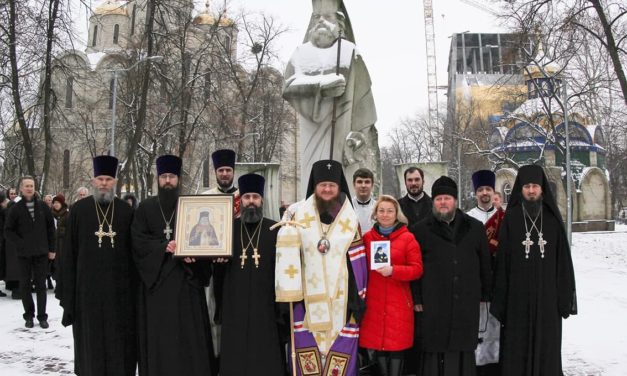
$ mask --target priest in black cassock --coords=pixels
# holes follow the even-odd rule
[[[450,177],[442,176],[435,181],[432,187],[432,215],[412,227],[411,231],[420,245],[423,258],[424,273],[421,279],[412,282],[412,290],[414,294],[414,310],[421,313],[418,323],[422,337],[420,347],[422,351],[419,357],[421,368],[417,374],[421,376],[472,376],[476,375],[475,350],[478,340],[480,303],[488,300],[491,287],[490,259],[485,229],[482,223],[466,214],[458,208],[457,184]]]
[[[242,204],[241,217],[234,221],[233,259],[225,264],[216,264],[225,269],[222,308],[222,329],[220,350],[220,376],[238,376],[257,375],[279,376],[284,375],[284,362],[282,358],[279,330],[279,303],[275,303],[275,264],[277,231],[269,229],[276,222],[263,216],[263,198],[265,178],[255,174],[247,174],[240,177],[238,181]]]
[[[177,205],[179,193],[179,179],[182,163],[179,157],[171,155],[162,155],[156,161],[158,180],[158,195],[142,201],[136,211],[132,226],[133,254],[141,280],[140,284],[138,320],[139,346],[140,350],[139,365],[139,374],[143,376],[170,375],[201,376],[217,375],[213,366],[213,354],[204,289],[208,282],[210,264],[206,261],[172,258],[176,245],[174,238]]]
[[[562,376],[561,352],[562,320],[577,312],[574,270],[569,245],[561,216],[546,176],[541,166],[529,165],[520,168],[509,200],[506,214],[500,228],[494,294],[490,311],[502,324],[500,352],[500,360],[503,376]]]
[[[125,202],[115,197],[117,158],[110,156],[98,156],[93,159],[94,172],[93,185],[93,195],[80,200],[73,205],[67,221],[64,249],[61,253],[60,283],[57,287],[64,312],[62,322],[64,326],[73,325],[75,360],[75,374],[89,376],[116,376],[135,375],[137,362],[136,303],[138,278],[131,252],[131,235],[130,231],[134,210]]]

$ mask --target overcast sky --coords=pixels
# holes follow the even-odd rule
[[[370,0],[344,0],[354,31],[357,45],[367,65],[373,84],[373,91],[378,117],[377,127],[380,133],[380,145],[388,144],[386,134],[401,119],[426,110],[428,105],[427,93],[426,57],[423,6],[422,0],[389,0],[385,2]],[[450,35],[466,31],[491,33],[504,30],[490,13],[458,0],[433,0],[437,55],[438,85],[446,85]],[[230,0],[229,12],[236,14],[243,8],[249,11],[261,11],[272,16],[291,30],[279,42],[282,65],[288,60],[295,47],[302,42],[312,9],[311,0]],[[85,22],[86,12],[77,12],[78,23]],[[218,8],[223,4],[222,0],[213,0],[212,7]],[[472,0],[471,2],[490,4],[490,0]],[[444,92],[440,90],[440,102],[445,101]],[[201,8],[206,1],[194,0]],[[91,0],[92,5],[101,2]]]

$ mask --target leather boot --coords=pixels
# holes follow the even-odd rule
[[[379,372],[380,376],[389,376],[388,371],[388,366],[387,362],[388,358],[385,356],[377,356],[376,358],[379,370]]]
[[[389,371],[388,376],[401,376],[401,372],[403,367],[403,359],[399,358],[391,358],[390,360]]]

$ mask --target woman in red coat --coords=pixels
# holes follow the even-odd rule
[[[413,302],[409,282],[421,277],[423,271],[420,247],[413,235],[407,229],[407,220],[400,209],[399,203],[392,196],[382,195],[375,205],[373,216],[376,222],[371,230],[363,236],[368,258],[369,270],[366,300],[366,310],[360,326],[360,347],[375,350],[376,357],[382,376],[399,376],[402,370],[403,350],[410,348],[413,343],[414,323]]]

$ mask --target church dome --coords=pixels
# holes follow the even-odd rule
[[[207,2],[203,11],[198,14],[193,20],[193,24],[198,25],[214,25],[217,20],[212,14],[210,10],[210,4],[211,3]],[[227,27],[232,25],[235,23],[231,19],[226,16],[226,13],[223,13],[219,18],[219,26]]]
[[[126,5],[126,1],[107,0],[94,9],[94,15],[121,15],[128,16]]]

